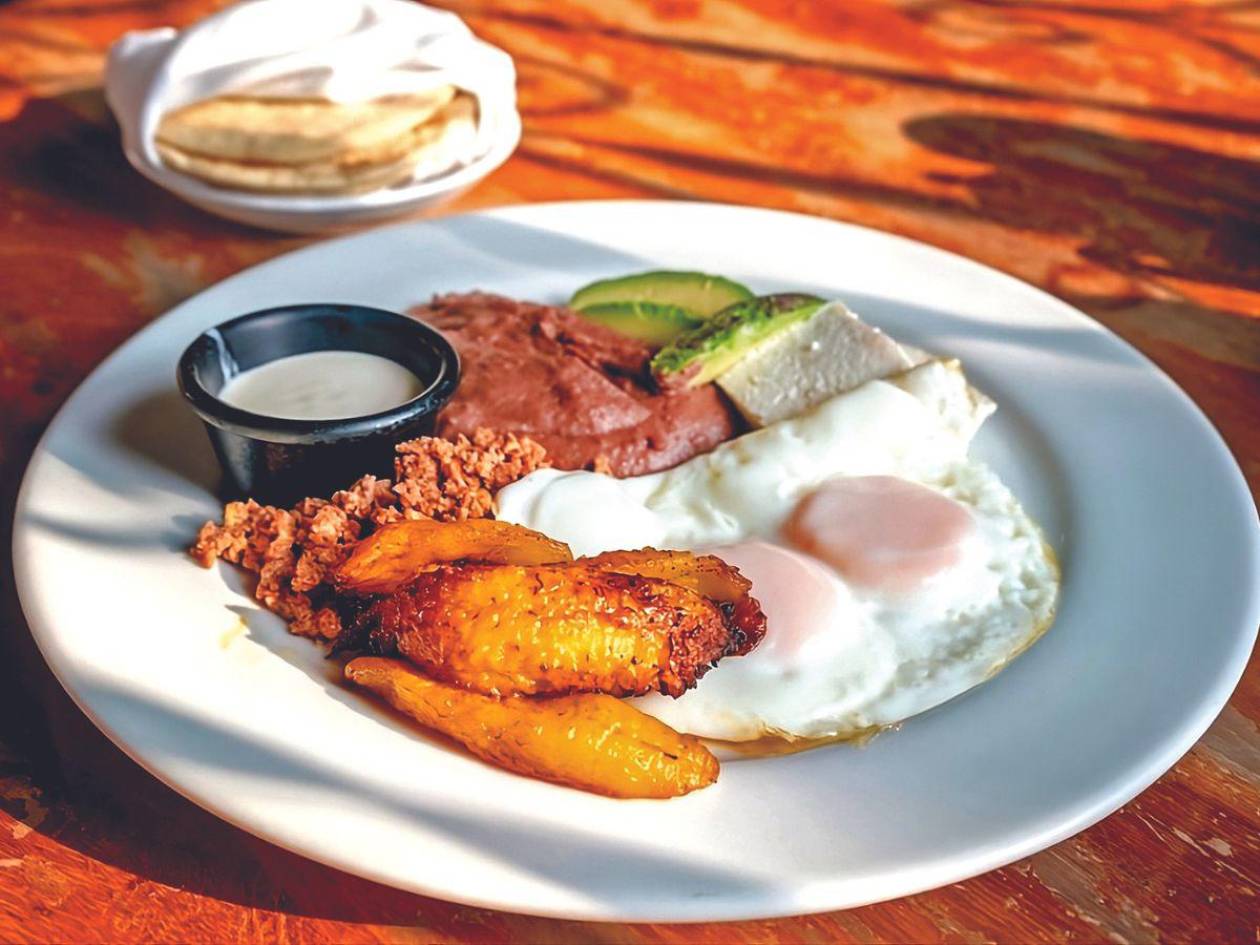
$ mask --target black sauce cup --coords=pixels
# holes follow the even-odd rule
[[[295,304],[242,315],[204,332],[182,353],[177,370],[179,388],[192,408],[201,418],[226,476],[225,489],[235,496],[251,496],[267,504],[290,505],[307,496],[327,496],[369,473],[391,478],[395,443],[433,432],[438,413],[458,386],[460,367],[456,351],[439,332],[417,320],[383,310],[356,305]],[[233,406],[218,398],[227,383],[242,372],[286,356],[327,350],[355,351],[386,357],[413,372],[425,387],[417,397],[388,410],[364,416],[324,420],[289,419],[266,416]]]

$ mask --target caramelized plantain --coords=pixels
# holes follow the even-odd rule
[[[497,699],[431,680],[400,661],[360,656],[345,667],[345,678],[376,693],[403,713],[463,744],[475,755],[517,773],[619,798],[665,798],[682,795],[715,782],[719,763],[697,738],[679,734],[663,723],[608,695],[587,694],[541,699],[515,698]]]
[[[755,648],[765,634],[765,618],[757,601],[750,594],[753,584],[734,567],[715,555],[700,555],[684,551],[664,551],[651,548],[613,551],[577,560],[605,571],[623,574],[631,574],[668,581],[695,591],[704,597],[721,604],[728,617],[728,622],[740,636],[730,655],[743,655]]]
[[[684,551],[666,551],[648,547],[637,550],[617,550],[577,559],[602,570],[658,578],[684,585],[713,600],[733,602],[748,594],[752,585],[738,570],[714,555],[700,555]]]
[[[570,561],[573,556],[567,545],[522,526],[490,519],[474,519],[458,522],[440,522],[428,519],[417,519],[385,525],[358,544],[336,573],[334,583],[337,589],[366,595],[387,593],[440,564],[462,560],[503,564],[534,565]]]
[[[384,656],[400,653],[434,677],[488,694],[526,694],[598,691],[626,697],[655,690],[680,696],[718,659],[734,651],[744,640],[721,607],[688,588],[658,579],[608,572],[579,561],[545,566],[474,565],[440,566],[363,608],[349,632],[356,643]]]

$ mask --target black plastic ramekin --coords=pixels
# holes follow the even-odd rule
[[[383,310],[356,305],[295,304],[242,315],[203,333],[182,353],[177,372],[179,387],[194,411],[201,417],[226,476],[225,489],[234,496],[252,496],[267,504],[289,505],[307,496],[326,496],[368,473],[391,477],[395,443],[433,432],[437,414],[458,387],[460,367],[456,351],[438,331],[414,319]],[[236,374],[283,357],[325,350],[357,351],[387,357],[414,372],[426,386],[420,396],[388,410],[366,416],[326,420],[303,420],[268,417],[220,401],[218,395]]]

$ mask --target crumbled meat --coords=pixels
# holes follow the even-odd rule
[[[206,522],[188,553],[205,568],[220,558],[259,575],[255,596],[264,606],[286,619],[295,634],[327,640],[334,639],[342,630],[327,578],[345,560],[355,543],[378,525],[407,518],[432,518],[448,522],[490,516],[494,492],[549,463],[546,450],[528,438],[482,429],[452,439],[425,437],[398,444],[394,481],[366,475],[329,499],[306,498],[290,510],[260,505],[252,499],[226,504],[222,523]]]
[[[546,464],[546,450],[528,438],[519,438],[511,434],[499,435],[485,428],[478,428],[471,439],[459,434],[454,441],[429,438],[399,445],[395,468],[398,482],[394,487],[407,518],[430,517],[445,520],[460,520],[486,517],[490,514],[494,492]]]

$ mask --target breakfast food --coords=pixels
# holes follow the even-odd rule
[[[699,739],[681,734],[611,695],[585,694],[542,699],[497,699],[434,681],[403,662],[375,657],[360,657],[347,664],[344,675],[350,682],[375,692],[395,708],[428,727],[458,741],[477,756],[516,773],[614,797],[631,798],[669,798],[711,785],[719,775],[718,761]]]
[[[360,611],[349,633],[377,654],[401,654],[433,677],[492,695],[590,692],[597,691],[622,696],[658,691],[680,696],[722,657],[750,652],[764,633],[764,621],[759,611],[741,627],[719,604],[686,586],[663,579],[618,573],[600,562],[579,561],[537,566],[465,564],[428,570]]]
[[[752,293],[745,286],[723,277],[696,272],[651,271],[627,276],[593,282],[575,292],[568,304],[587,320],[604,325],[624,335],[661,348],[683,333],[698,328],[711,316],[735,303],[752,298]]]
[[[970,385],[959,363],[902,345],[838,304],[798,292],[756,297],[738,283],[697,273],[661,272],[595,282],[574,295],[575,311],[479,293],[439,296],[413,314],[450,335],[464,362],[464,384],[441,417],[436,436],[401,446],[396,483],[364,479],[330,501],[307,500],[289,513],[247,503],[228,506],[223,526],[208,522],[193,552],[206,564],[217,555],[260,571],[260,600],[353,658],[345,677],[493,762],[520,773],[619,797],[673,797],[713,782],[718,764],[697,738],[749,745],[813,746],[826,741],[865,738],[965,692],[993,675],[1044,633],[1054,619],[1059,587],[1058,563],[1037,526],[991,469],[969,455],[971,442],[996,405]],[[449,463],[445,437],[477,456]]]
[[[398,105],[391,101],[348,105],[319,101],[249,99],[226,97],[198,103],[168,116],[159,127],[156,147],[164,162],[174,169],[227,189],[290,194],[352,194],[386,187],[414,177],[429,177],[446,169],[472,150],[476,132],[476,103],[470,96],[458,95],[434,110],[425,96],[424,105]],[[300,134],[305,127],[315,132],[308,136]]]
[[[723,656],[747,653],[764,634],[764,617],[739,573],[714,558],[649,550],[576,562],[565,545],[511,523],[460,517],[466,506],[438,518],[402,518],[420,513],[406,498],[434,492],[439,481],[409,476],[395,485],[367,477],[329,502],[309,498],[291,512],[250,503],[229,503],[223,524],[206,523],[191,553],[207,566],[217,555],[260,572],[258,599],[291,621],[294,632],[326,638],[339,651],[350,649],[403,655],[429,675],[391,660],[355,660],[347,669],[347,679],[379,692],[403,712],[465,744],[471,751],[515,771],[615,796],[670,797],[705,786],[717,777],[717,762],[703,746],[612,697],[651,691],[682,692]],[[400,446],[399,473],[418,473],[405,459],[442,452],[427,438]],[[481,431],[477,438],[484,452],[498,447],[504,456],[521,442]],[[525,698],[540,693],[550,697],[537,703]]]
[[[506,487],[496,498],[497,516],[541,531],[588,555],[627,544],[705,548],[735,566],[749,579],[767,617],[766,638],[750,655],[718,665],[695,689],[675,700],[649,696],[637,704],[681,731],[735,742],[776,735],[790,740],[853,736],[895,724],[983,682],[1034,641],[1053,620],[1058,584],[1056,561],[1035,525],[991,470],[966,455],[971,439],[994,405],[971,390],[956,362],[931,361],[894,380],[873,380],[794,417],[752,432],[663,473],[619,480],[593,472],[542,470]]]
[[[315,351],[284,356],[238,372],[217,392],[218,399],[228,405],[273,418],[323,420],[350,418],[378,413],[395,408],[422,395],[428,385],[414,371],[389,358],[361,351]]]
[[[471,437],[425,437],[397,445],[394,481],[365,476],[328,499],[308,498],[290,510],[263,505],[251,500],[227,503],[221,522],[205,522],[189,552],[205,568],[220,558],[259,575],[254,597],[286,619],[293,633],[328,640],[338,637],[342,629],[340,616],[331,604],[331,574],[350,553],[355,542],[373,526],[409,519],[462,520],[490,515],[493,491],[548,463],[547,452],[531,440],[479,428]]]
[[[567,545],[527,529],[490,519],[465,519],[458,529],[445,528],[440,520],[421,518],[383,525],[358,544],[333,575],[336,589],[362,595],[391,593],[417,576],[446,562],[468,560],[499,564],[528,566],[572,561],[572,555]]]
[[[868,381],[907,371],[918,362],[904,347],[878,329],[861,321],[840,302],[832,302],[815,311],[810,317],[790,325],[747,352],[745,356],[715,380],[751,425],[760,427],[798,415],[833,396],[855,388]]]
[[[818,297],[799,293],[784,293],[752,298],[732,305],[707,319],[697,328],[679,335],[652,358],[651,369],[657,382],[663,389],[696,388],[708,384],[738,362],[747,352],[793,325],[814,315],[826,303]]]
[[[747,287],[726,277],[691,271],[663,271],[655,270],[615,278],[598,280],[582,287],[573,294],[568,305],[575,310],[586,313],[596,306],[641,303],[668,306],[685,311],[700,321],[735,303],[752,298],[753,294]]]
[[[675,305],[648,301],[623,301],[593,304],[579,311],[586,320],[596,324],[603,325],[624,336],[645,342],[650,345],[663,346],[684,332],[692,330],[703,324],[703,319],[686,309]]]
[[[360,542],[332,576],[332,585],[344,595],[342,612],[352,615],[337,641],[337,648],[404,656],[434,677],[492,695],[597,691],[619,695],[641,694],[654,690],[680,695],[723,656],[749,653],[765,633],[765,620],[748,582],[738,571],[714,556],[643,549],[574,560],[567,546],[523,527],[492,519],[444,523],[420,519],[382,526]]]
[[[485,427],[527,437],[545,447],[552,463],[562,468],[589,468],[597,463],[617,476],[635,475],[667,468],[719,445],[741,429],[737,413],[711,385],[668,396],[656,390],[647,367],[653,347],[587,321],[572,311],[477,292],[438,296],[426,305],[413,309],[412,314],[443,332],[457,349],[463,366],[460,387],[439,417],[437,434],[448,437]]]
[[[740,642],[741,649],[765,633],[754,600],[750,597],[751,583],[743,575],[716,556],[677,551],[664,551],[648,547],[637,550],[617,550],[587,557],[586,561],[603,570],[666,580],[689,588],[721,604],[729,610],[728,617],[737,632],[750,639],[748,643]]]
[[[386,97],[359,103],[339,103],[316,98],[273,98],[240,94],[218,96],[193,103],[164,115],[156,132],[159,143],[183,152],[237,162],[282,165],[298,165],[327,162],[367,163],[398,158],[407,152],[409,135],[436,115],[456,98],[456,89],[448,84],[421,93]]]
[[[650,551],[571,561],[566,547],[518,526],[483,519],[444,523],[418,520],[383,526],[361,543],[336,574],[337,607],[348,619],[335,648],[404,656],[410,663],[360,656],[345,667],[348,680],[378,692],[397,708],[511,770],[616,796],[669,797],[707,785],[717,777],[717,762],[703,746],[613,697],[654,690],[681,693],[722,657],[750,652],[764,632],[764,618],[737,571],[715,559]],[[641,577],[633,569],[657,571],[662,577]],[[698,588],[712,589],[718,599],[705,598]]]

